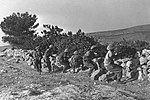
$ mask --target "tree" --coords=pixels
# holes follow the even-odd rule
[[[7,17],[6,16],[2,22],[1,21],[0,27],[5,34],[6,35],[2,37],[2,41],[5,42],[7,42],[12,45],[18,47],[20,47],[28,44],[28,47],[31,47],[35,45],[33,44],[32,44],[34,40],[35,36],[35,34],[33,34],[37,31],[35,29],[38,27],[39,23],[36,24],[37,19],[36,15],[29,14],[28,12],[24,13],[21,13],[17,12],[19,13],[14,13],[11,15]],[[28,42],[29,41],[31,42]]]
[[[80,54],[83,55],[86,51],[87,50],[89,49],[91,45],[97,44],[98,42],[94,40],[94,38],[86,36],[81,30],[80,28],[75,34],[71,33],[73,32],[63,33],[63,29],[59,28],[58,26],[48,25],[43,25],[44,28],[47,28],[45,29],[41,32],[43,34],[42,41],[42,51],[43,53],[46,49],[51,44],[53,45],[55,49],[54,51],[59,54],[60,53],[66,49],[67,47],[69,50],[69,55],[73,55],[72,54],[75,50],[79,50]]]
[[[60,52],[64,51],[64,49],[68,48],[69,50],[69,55],[73,55],[71,54],[76,50],[78,50],[81,55],[82,55],[93,45],[97,44],[98,42],[94,40],[94,38],[89,37],[84,34],[85,33],[80,30],[82,29],[80,29],[74,34],[71,33],[73,32],[69,32],[69,35],[68,33],[66,34],[63,33],[62,37],[61,35],[59,41],[55,42],[55,46],[57,47],[58,51],[59,54]]]
[[[124,38],[124,40],[117,42],[113,43],[115,44],[115,49],[116,47],[115,51],[119,56],[117,57],[121,58],[130,57],[134,56],[137,51],[140,51],[146,48],[147,49],[148,49],[150,45],[148,44],[150,43],[146,43],[148,42],[138,40],[134,41],[130,40],[125,40]]]
[[[51,44],[55,46],[54,48],[57,48],[56,47],[54,44],[61,40],[64,36],[63,33],[60,33],[64,30],[63,29],[58,27],[59,26],[47,25],[43,25],[44,29],[45,28],[41,33],[43,34],[42,38],[41,49],[42,47],[42,52],[43,52],[50,46],[48,45],[52,45]],[[55,49],[55,53],[58,51]]]

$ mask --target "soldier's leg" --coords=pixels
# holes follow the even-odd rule
[[[41,71],[42,67],[41,60],[39,60],[39,71],[41,75],[42,69]]]
[[[37,71],[40,72],[39,66],[40,68],[39,61],[38,59],[37,64]]]
[[[120,65],[114,64],[110,64],[112,65],[107,65],[106,68],[107,70],[113,73],[114,73],[114,77],[116,77],[118,82],[120,82],[122,77],[122,67],[118,66]]]
[[[83,61],[84,66],[91,70],[91,66],[92,66],[90,62],[86,61]],[[88,75],[91,76],[90,74],[90,70]]]
[[[37,73],[38,71],[40,75],[41,73],[41,72],[39,68],[40,66],[38,62],[37,69]]]
[[[122,72],[117,72],[119,73],[116,73],[117,78],[117,82],[120,82],[122,77]]]
[[[65,71],[70,68],[69,62],[65,62],[64,61],[63,66],[64,64],[63,73],[67,72]]]
[[[51,71],[51,62],[49,61],[47,61],[47,66],[50,73]]]
[[[77,64],[76,66],[77,63],[75,62],[71,62],[70,65],[73,70],[73,73],[75,73],[75,68],[77,68]]]
[[[107,73],[106,76],[105,81],[109,82],[108,83],[112,81],[114,81],[114,80],[116,76],[116,74],[111,72]]]
[[[138,71],[134,70],[136,71],[131,71],[131,77],[124,81],[123,83],[125,83],[137,80],[139,75]]]
[[[88,62],[84,61],[83,60],[82,71],[89,69],[88,64]]]
[[[51,66],[52,72],[55,72],[55,62],[51,62]]]
[[[113,71],[122,72],[122,67],[121,66],[117,64],[113,64],[112,67],[112,69]]]
[[[131,78],[130,78],[126,81],[129,82],[137,80],[139,75],[138,71],[132,71],[131,74]]]
[[[73,73],[77,72],[74,70],[77,68],[79,68],[79,64],[76,62],[75,61],[72,65]]]
[[[90,62],[88,66],[90,67],[89,74],[90,77],[92,73],[95,69],[96,71],[97,65],[95,63],[91,62]]]
[[[34,60],[34,67],[37,71],[38,67],[38,61],[36,60]]]
[[[37,73],[38,71],[40,75],[41,73],[41,67],[40,69],[41,65],[41,64],[39,60],[37,60],[36,65]]]
[[[102,77],[103,73],[104,75],[103,70],[96,70],[99,72],[95,75],[94,80],[98,80],[101,75]]]
[[[50,58],[46,58],[45,60],[47,67],[49,71],[50,73],[51,71],[51,63],[49,59]]]
[[[77,68],[77,65],[75,64],[72,65],[73,69],[73,73],[75,73],[75,68]]]
[[[117,77],[117,82],[120,82],[122,77],[122,67],[120,65],[114,64],[112,66],[112,70],[111,71],[115,73],[116,73]]]
[[[81,63],[80,67],[81,65],[81,67],[82,72],[85,68],[84,64],[83,63],[82,61]]]
[[[49,71],[50,73],[51,71],[51,63],[48,56],[47,58],[46,56],[45,60],[47,67]]]

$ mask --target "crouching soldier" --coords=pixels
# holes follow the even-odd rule
[[[94,80],[99,80],[100,77],[100,81],[104,75],[104,74],[108,73],[107,72],[106,68],[105,68],[103,63],[104,59],[103,57],[98,57],[100,58],[96,58],[96,63],[98,67],[98,71],[97,69],[93,74],[92,73],[93,77]],[[102,75],[103,75],[103,76],[102,77]]]
[[[130,74],[130,77],[122,82],[123,83],[125,83],[137,80],[139,76],[139,71],[138,70],[140,67],[140,63],[139,58],[137,53],[134,53],[136,54],[132,57],[131,62],[129,69],[131,70],[129,70]]]
[[[66,73],[67,70],[70,69],[70,65],[68,59],[69,59],[68,54],[68,49],[65,49],[64,52],[60,53],[58,56],[59,62],[63,67],[63,73]]]
[[[119,65],[114,63],[115,58],[116,56],[114,50],[115,49],[113,44],[109,44],[107,47],[108,52],[107,53],[104,59],[104,65],[107,70],[108,70],[108,74],[110,71],[111,74],[114,73],[114,80],[116,77],[117,82],[120,82],[122,77],[122,67]]]
[[[78,53],[78,51],[75,51],[72,56],[71,58],[70,65],[71,65],[73,69],[73,73],[75,73],[75,68],[79,68],[81,65],[82,70],[83,68],[83,63],[82,59],[83,61],[82,56],[81,57]]]
[[[48,69],[49,69],[49,72],[51,72],[52,68],[51,67],[51,63],[49,57],[52,56],[52,50],[53,48],[52,47],[54,46],[50,45],[48,49],[45,51],[44,56],[44,60]]]
[[[90,50],[85,53],[83,57],[83,62],[84,66],[88,67],[89,69],[90,67],[89,74],[88,72],[89,77],[90,77],[93,71],[98,69],[97,64],[92,60],[97,57],[97,53],[93,50],[95,50],[97,46],[93,45],[90,49]]]
[[[41,64],[42,54],[40,50],[40,49],[39,45],[38,47],[36,47],[34,52],[33,55],[34,61],[34,65],[38,72],[41,74],[42,70],[41,71],[42,65]]]

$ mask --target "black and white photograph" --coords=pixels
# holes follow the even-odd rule
[[[0,0],[0,100],[150,100],[150,0]]]

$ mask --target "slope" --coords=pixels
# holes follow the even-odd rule
[[[129,40],[143,40],[149,42],[150,42],[150,24],[146,24],[148,25],[141,25],[128,28],[116,30],[104,31],[98,32],[86,33],[87,36],[92,36],[99,41],[103,42],[104,43],[108,43],[114,41],[120,41],[124,39]]]

